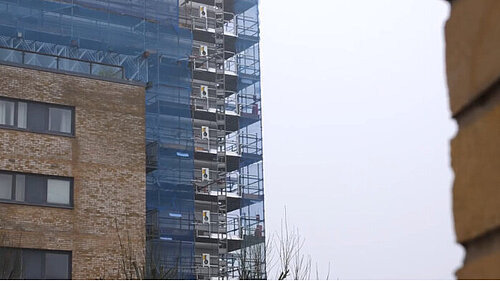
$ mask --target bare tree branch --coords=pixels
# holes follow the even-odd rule
[[[312,260],[311,256],[304,253],[305,238],[301,234],[298,228],[289,226],[286,208],[285,206],[284,212],[284,216],[281,223],[279,232],[275,235],[269,237],[267,243],[271,246],[268,246],[267,253],[268,268],[269,272],[275,272],[276,262],[278,267],[278,272],[275,276],[279,280],[291,279],[296,280],[310,280],[312,271]],[[316,262],[316,278],[320,280],[318,265]],[[330,278],[330,265],[329,263],[326,279]]]

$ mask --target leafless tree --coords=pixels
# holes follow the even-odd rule
[[[265,265],[266,263],[265,246],[262,242],[254,245],[243,247],[240,251],[238,258],[238,270],[239,278],[243,280],[259,280],[266,279]]]
[[[310,275],[310,257],[306,257],[303,253],[303,247],[305,242],[305,238],[301,236],[301,235],[297,228],[291,227],[289,226],[287,216],[286,209],[285,207],[284,216],[281,222],[280,231],[276,237],[275,243],[277,251],[279,268],[279,272],[278,280],[283,280],[290,277],[295,280],[304,279],[309,279]]]
[[[125,279],[130,280],[161,280],[178,279],[178,269],[179,267],[178,262],[176,267],[171,268],[167,268],[157,261],[160,261],[159,255],[155,250],[148,246],[142,245],[136,246],[131,239],[128,229],[125,230],[125,240],[120,231],[117,221],[115,219],[115,227],[120,249],[120,262],[119,266],[120,272]],[[101,277],[101,279],[106,279],[105,272]],[[140,251],[135,251],[134,248],[140,248]]]
[[[275,235],[270,237],[268,244],[271,245],[267,250],[268,268],[270,272],[275,272],[277,267],[276,279],[281,280],[291,279],[294,280],[307,280],[311,279],[312,267],[312,260],[311,256],[304,253],[304,249],[305,239],[297,228],[289,225],[286,210],[285,208],[283,219],[281,221],[280,231]],[[319,273],[316,264],[316,278],[319,279]],[[329,264],[326,280],[329,278],[330,268]]]

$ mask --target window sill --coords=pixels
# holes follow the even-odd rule
[[[21,205],[26,206],[41,207],[45,207],[61,209],[73,210],[74,208],[73,206],[57,205],[42,204],[30,203],[15,201],[0,199],[0,204],[4,204]]]
[[[3,129],[16,131],[29,133],[45,135],[57,136],[71,138],[75,138],[76,136],[72,134],[62,133],[55,132],[49,131],[40,132],[36,131],[32,131],[27,129],[20,128],[12,126],[0,125],[0,129]]]

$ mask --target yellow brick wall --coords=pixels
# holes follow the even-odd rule
[[[466,255],[463,266],[456,272],[459,279],[478,279],[491,278],[500,279],[500,82],[500,0],[454,0],[452,3],[450,17],[446,25],[446,58],[450,103],[450,107],[459,127],[459,131],[451,144],[452,167],[455,173],[453,192],[453,208],[457,241],[466,247]]]
[[[129,233],[135,253],[143,257],[145,234],[145,131],[144,87],[135,85],[116,83],[81,77],[9,66],[0,65],[0,96],[73,106],[75,107],[75,137],[57,136],[4,129],[0,129],[0,170],[4,170],[62,176],[74,178],[74,209],[69,209],[0,203],[0,232],[7,235],[8,243],[25,248],[29,248],[72,251],[72,278],[77,279],[120,278],[119,263],[121,258],[115,224],[117,220],[122,238]]]

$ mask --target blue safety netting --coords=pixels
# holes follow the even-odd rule
[[[147,174],[147,213],[155,213],[158,220],[158,234],[148,242],[155,247],[164,265],[179,268],[179,277],[188,278],[193,277],[193,264],[194,242],[193,228],[194,196],[192,184],[193,174],[193,157],[192,124],[190,107],[191,73],[188,62],[192,47],[192,32],[178,27],[178,0],[172,0],[66,0],[62,1],[24,0],[0,0],[0,60],[107,77],[141,81],[148,84],[146,96],[146,138],[148,143],[155,143],[158,147],[157,170]]]

